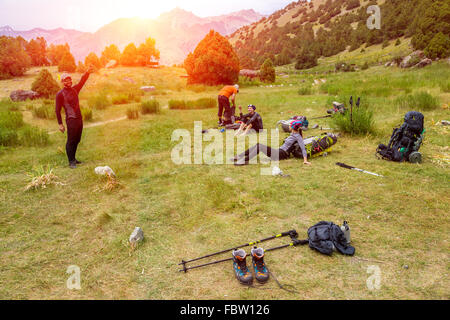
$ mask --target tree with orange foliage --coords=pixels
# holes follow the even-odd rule
[[[154,39],[150,38],[148,38],[145,42],[141,44],[137,50],[137,56],[138,54],[137,61],[138,65],[142,66],[146,66],[150,64],[150,62],[157,61],[160,59],[160,54],[159,50],[157,50],[155,45],[156,43]]]
[[[136,66],[137,64],[137,57],[138,59],[137,53],[137,49],[134,43],[130,43],[124,50],[121,56],[120,60],[120,64],[124,66]]]
[[[188,74],[188,84],[205,84],[209,85],[228,84],[235,84],[238,80],[240,68],[239,64],[239,60],[231,45],[226,38],[213,30],[211,30],[207,36],[199,43],[193,53],[190,53],[184,62],[184,66]]]
[[[118,62],[119,63],[121,55],[121,53],[117,46],[113,44],[104,49],[101,55],[100,62],[101,60],[102,66],[104,66],[109,62],[112,60],[114,60]]]
[[[92,52],[85,58],[85,62],[84,65],[87,67],[92,66],[94,67],[94,71],[97,71],[102,68],[102,65],[100,60],[96,54]]]

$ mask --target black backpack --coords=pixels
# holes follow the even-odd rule
[[[347,244],[347,241],[343,232],[340,227],[331,222],[322,221],[308,229],[308,240],[310,248],[314,249],[322,253],[327,255],[331,255],[336,248],[341,254],[353,256],[355,252],[355,248]]]
[[[406,114],[404,118],[404,122],[401,127],[394,129],[388,145],[380,144],[377,149],[377,155],[383,159],[393,161],[400,162],[404,161],[419,162],[421,161],[421,157],[418,151],[422,143],[424,130],[424,117],[422,113],[414,111],[411,111]]]

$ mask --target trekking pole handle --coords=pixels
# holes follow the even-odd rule
[[[297,231],[295,230],[289,230],[291,231],[284,232],[277,236],[278,237],[283,237],[287,236],[298,235]]]

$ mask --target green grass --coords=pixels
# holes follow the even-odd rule
[[[103,93],[103,94],[94,95],[88,98],[88,106],[92,109],[102,110],[106,108],[106,107],[110,105],[110,102],[106,94]]]
[[[208,109],[217,107],[217,103],[215,99],[211,98],[198,98],[200,99],[184,101],[186,100],[170,100],[169,103],[169,109],[182,110],[203,109]]]
[[[148,100],[150,101],[145,101],[141,103],[140,108],[140,112],[143,114],[153,114],[160,113],[161,111],[159,102],[155,100]]]
[[[398,107],[405,109],[416,109],[420,111],[432,110],[439,107],[439,99],[426,92],[421,91],[416,93],[404,96],[398,97],[395,102]]]
[[[91,77],[82,92],[81,103],[102,90],[110,97],[141,85],[155,85],[158,93],[155,97],[162,107],[159,113],[142,115],[138,118],[85,128],[77,157],[85,163],[75,170],[69,169],[64,151],[65,136],[59,132],[49,136],[49,144],[43,147],[14,146],[0,149],[0,297],[4,299],[240,299],[448,299],[448,287],[449,166],[436,160],[448,154],[449,136],[447,127],[433,125],[448,116],[448,111],[441,108],[424,110],[426,134],[422,149],[424,164],[395,163],[377,160],[374,155],[378,143],[388,143],[393,127],[403,122],[403,116],[409,110],[397,105],[396,98],[425,91],[448,105],[450,96],[439,87],[450,77],[449,65],[441,62],[419,70],[405,70],[375,66],[363,71],[322,75],[328,85],[326,92],[317,86],[310,95],[299,95],[300,88],[313,83],[319,76],[294,74],[278,79],[273,88],[250,86],[241,90],[237,97],[237,105],[255,104],[267,129],[275,128],[276,122],[294,115],[323,116],[333,100],[348,104],[349,96],[361,96],[362,106],[373,112],[375,134],[359,136],[343,134],[328,156],[312,159],[312,166],[304,166],[301,161],[291,159],[280,162],[280,168],[293,179],[259,175],[263,165],[240,167],[225,165],[175,165],[171,159],[171,150],[177,143],[170,140],[175,129],[187,129],[193,137],[193,121],[202,121],[204,129],[215,127],[217,120],[216,109],[173,110],[165,107],[171,100],[194,101],[203,98],[216,99],[218,87],[206,87],[196,92],[186,85],[182,70],[175,68],[155,70],[136,68],[121,68]],[[266,253],[265,261],[281,283],[293,285],[299,293],[294,294],[279,290],[273,279],[262,290],[242,287],[235,279],[230,262],[184,273],[178,272],[180,261],[276,234],[294,228],[305,239],[307,228],[322,220],[337,222],[349,221],[356,257],[324,256],[304,246]],[[54,185],[30,192],[23,191],[29,180],[28,174],[41,166],[49,166],[64,185]],[[50,131],[57,130],[56,120],[34,118],[25,105],[41,105],[38,100],[18,106],[26,123]],[[95,111],[95,120],[104,121],[123,117],[128,109],[138,110],[140,103],[130,103]],[[95,167],[109,165],[116,173],[120,187],[111,191],[102,191],[106,181],[94,173]],[[67,267],[75,264],[81,268],[81,291],[71,291],[66,288]],[[367,290],[367,267],[378,264],[382,273],[381,290]],[[133,252],[127,244],[128,237],[137,225],[145,231],[145,242]],[[380,178],[336,167],[338,161],[384,175]],[[333,127],[332,119],[310,120],[310,128],[314,125]],[[266,248],[287,243],[287,238],[261,244]],[[321,131],[311,129],[305,135],[317,135]],[[0,81],[0,87],[10,85],[9,80]],[[135,85],[124,81],[125,77],[134,79]],[[142,98],[145,103],[152,94],[146,93]],[[280,132],[280,142],[286,137]]]

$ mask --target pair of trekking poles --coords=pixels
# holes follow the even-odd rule
[[[234,258],[228,258],[207,263],[193,266],[187,266],[187,264],[204,259],[235,250],[249,246],[252,246],[264,242],[271,240],[288,236],[291,238],[291,243],[268,249],[264,250],[266,252],[277,250],[294,246],[303,245],[307,244],[309,240],[298,240],[298,234],[296,230],[291,230],[270,237],[255,241],[234,247],[210,254],[200,257],[186,261],[184,260],[178,264],[184,267],[178,271],[186,273],[189,269],[190,270],[199,268],[232,260]]]

